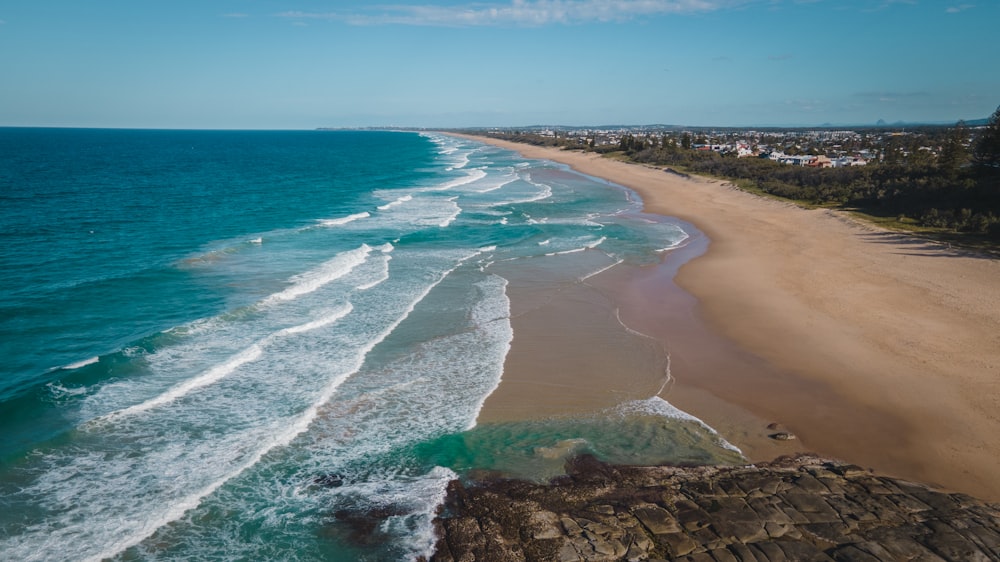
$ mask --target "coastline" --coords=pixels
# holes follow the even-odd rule
[[[702,231],[710,242],[704,255],[693,259],[669,256],[664,266],[608,272],[599,279],[624,297],[620,315],[626,325],[664,340],[670,349],[673,384],[660,395],[671,403],[707,422],[754,461],[803,450],[843,459],[884,473],[994,500],[1000,499],[1000,479],[993,476],[1000,449],[1000,326],[1000,261],[953,251],[950,247],[864,225],[830,210],[806,210],[787,203],[751,195],[714,179],[680,177],[656,168],[610,160],[596,155],[506,142],[483,137],[467,137],[519,152],[527,158],[541,158],[563,163],[580,172],[625,186],[639,193],[646,211],[680,218]],[[798,436],[800,441],[773,443],[766,436],[768,422],[777,422]],[[495,415],[505,386],[503,381],[495,396],[488,399],[481,417]],[[671,266],[684,261],[672,282]],[[674,316],[649,311],[671,309]],[[689,293],[669,289],[673,282]]]

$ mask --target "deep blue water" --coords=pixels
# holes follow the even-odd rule
[[[707,429],[677,417],[663,401],[624,405],[618,416],[476,427],[475,420],[484,400],[500,381],[512,334],[504,268],[539,265],[553,283],[573,283],[620,263],[656,263],[660,251],[682,241],[685,233],[670,221],[641,216],[633,194],[546,162],[524,160],[514,153],[445,135],[392,132],[248,132],[0,129],[0,465],[0,552],[19,560],[148,559],[398,560],[426,553],[432,543],[429,521],[448,480],[471,468],[502,468],[530,475],[548,474],[562,461],[533,459],[531,450],[572,442],[607,458],[626,458],[652,443],[683,461],[716,460],[730,454]],[[376,536],[359,539],[350,524],[353,513],[383,513]]]

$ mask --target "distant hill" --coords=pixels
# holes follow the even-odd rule
[[[959,121],[898,121],[889,123],[881,118],[873,124],[857,123],[853,124],[843,123],[839,124],[827,122],[820,125],[786,125],[764,124],[741,126],[674,125],[668,124],[652,124],[636,125],[616,124],[594,125],[535,125],[492,127],[471,127],[461,128],[455,130],[485,130],[496,129],[517,130],[525,132],[534,132],[548,130],[568,131],[581,130],[623,130],[638,131],[643,130],[656,131],[675,130],[701,131],[740,130],[754,129],[761,130],[786,130],[805,129],[809,130],[826,129],[860,129],[864,128],[887,129],[930,127],[952,127]],[[969,127],[985,126],[988,122],[988,118],[977,119],[964,121],[965,125]]]

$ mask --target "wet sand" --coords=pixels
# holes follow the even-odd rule
[[[628,327],[650,335],[668,348],[673,381],[660,396],[709,423],[755,461],[797,451],[813,451],[901,477],[998,501],[1000,495],[1000,328],[1000,262],[927,241],[874,228],[829,210],[805,210],[784,202],[754,196],[714,180],[680,177],[655,168],[614,161],[596,155],[487,140],[530,157],[563,162],[578,171],[632,188],[642,196],[646,211],[678,217],[695,225],[706,237],[670,254],[660,267],[613,269],[591,279],[590,303],[610,298]],[[585,332],[580,309],[561,304],[544,315],[514,317],[514,339],[502,383],[481,412],[481,420],[544,415],[552,409],[590,408],[598,396],[610,399],[656,386],[655,381],[629,382],[627,374],[609,374],[595,362],[602,348],[590,339],[573,344],[573,334]],[[778,422],[800,439],[778,443],[767,438],[769,422]],[[530,346],[529,341],[558,331],[560,346]],[[583,398],[573,375],[592,367]],[[512,306],[516,314],[518,294],[512,286]]]

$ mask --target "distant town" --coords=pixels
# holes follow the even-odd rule
[[[546,126],[517,128],[479,128],[478,133],[507,138],[515,136],[528,135],[549,139],[553,146],[589,149],[602,152],[664,148],[669,145],[697,151],[707,151],[743,158],[752,157],[769,159],[783,164],[823,168],[861,166],[895,156],[933,161],[939,157],[956,126],[961,130],[961,141],[965,148],[970,147],[985,126],[985,120],[978,120],[969,124],[860,127],[855,129],[792,129],[685,128],[670,126],[647,126],[588,128]]]
[[[672,173],[694,174],[728,180],[745,190],[811,205],[819,205],[863,214],[883,226],[916,231],[954,241],[984,245],[994,251],[1000,236],[1000,108],[988,119],[944,125],[906,124],[834,128],[721,128],[661,126],[556,127],[552,126],[466,129],[462,132],[529,144],[598,153],[615,159],[661,167]]]

